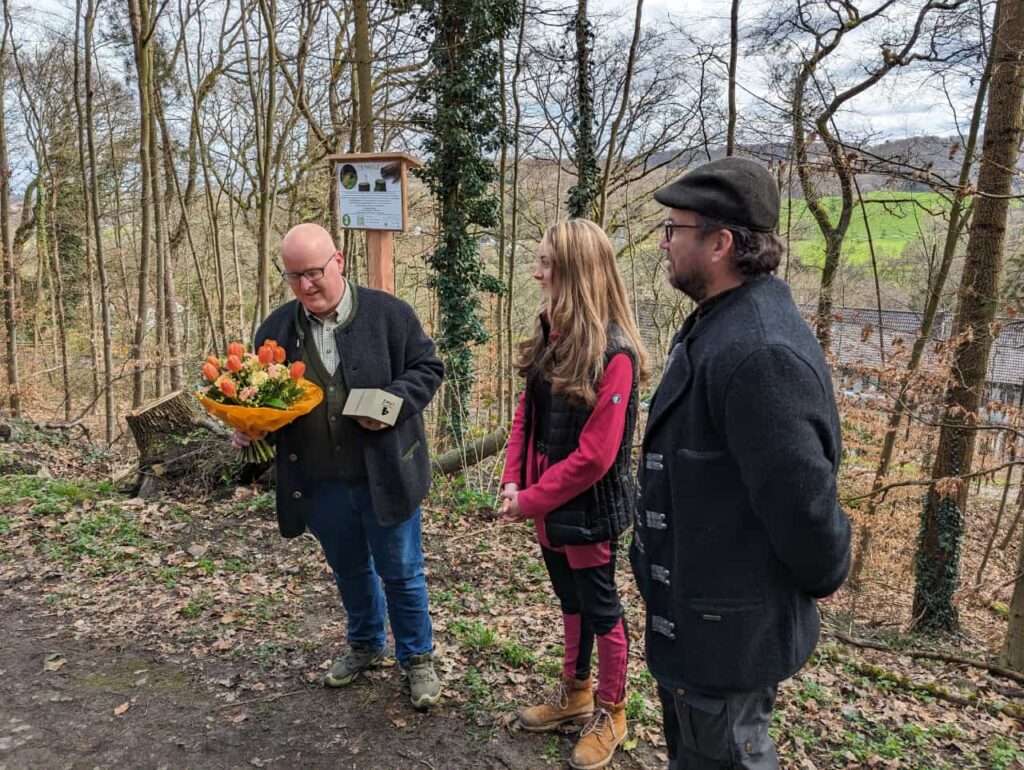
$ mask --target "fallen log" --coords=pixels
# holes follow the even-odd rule
[[[503,427],[475,440],[456,447],[434,458],[432,462],[433,472],[451,476],[466,469],[495,454],[506,446],[509,431]]]

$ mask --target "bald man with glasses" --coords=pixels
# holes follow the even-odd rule
[[[440,700],[441,685],[433,667],[433,642],[421,540],[420,504],[430,487],[431,471],[422,413],[442,382],[443,366],[411,306],[386,292],[356,286],[344,277],[345,258],[325,228],[308,222],[292,228],[281,241],[281,275],[295,297],[266,318],[256,333],[256,347],[271,338],[286,350],[288,361],[304,360],[307,377],[322,388],[325,398],[314,411],[276,432],[277,516],[282,537],[296,537],[308,530],[317,538],[331,567],[348,618],[348,650],[332,666],[324,681],[327,686],[343,687],[385,658],[386,619],[390,621],[397,659],[408,680],[413,706],[425,709]],[[393,427],[369,418],[354,418],[341,414],[348,394],[354,388],[380,388],[403,400]],[[235,444],[244,445],[250,438],[236,433]]]

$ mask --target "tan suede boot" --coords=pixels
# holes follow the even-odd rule
[[[519,723],[524,730],[538,732],[554,730],[563,724],[574,721],[585,722],[593,714],[593,696],[590,680],[563,679],[546,701],[541,704],[520,709],[518,713]]]
[[[616,749],[627,737],[627,726],[625,710],[625,700],[617,704],[608,703],[598,699],[596,707],[590,720],[582,730],[569,762],[570,766],[576,770],[597,770],[606,766],[611,760]]]

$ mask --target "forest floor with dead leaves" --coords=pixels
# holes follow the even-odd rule
[[[116,458],[23,423],[14,441],[0,448],[0,770],[20,768],[434,768],[539,768],[564,766],[575,736],[527,734],[514,729],[514,709],[551,686],[561,670],[560,616],[529,528],[495,523],[488,515],[492,494],[462,482],[438,484],[424,512],[424,536],[443,703],[426,715],[409,706],[396,665],[373,672],[351,687],[332,691],[319,685],[330,660],[344,648],[344,617],[317,543],[307,536],[286,542],[277,535],[272,493],[259,488],[226,489],[218,498],[142,500],[119,495],[107,481]],[[780,689],[773,731],[785,768],[1024,768],[1024,690],[1019,683],[970,666],[912,657],[914,647],[985,660],[995,653],[1007,623],[991,600],[963,600],[964,637],[944,643],[902,636],[909,598],[905,584],[877,573],[868,595],[858,599],[857,624],[848,623],[850,599],[841,594],[824,605],[826,633],[809,665]],[[633,634],[628,708],[631,736],[611,768],[664,768],[666,758],[654,685],[643,664],[641,605],[623,556],[618,578]],[[865,649],[839,639],[850,638],[884,643],[899,652]],[[997,578],[1013,553],[1000,556],[992,568]]]

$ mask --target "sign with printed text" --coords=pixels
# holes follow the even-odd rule
[[[343,228],[377,230],[400,231],[404,229],[404,189],[403,161],[398,158],[379,160],[346,160],[335,164],[340,224]]]

